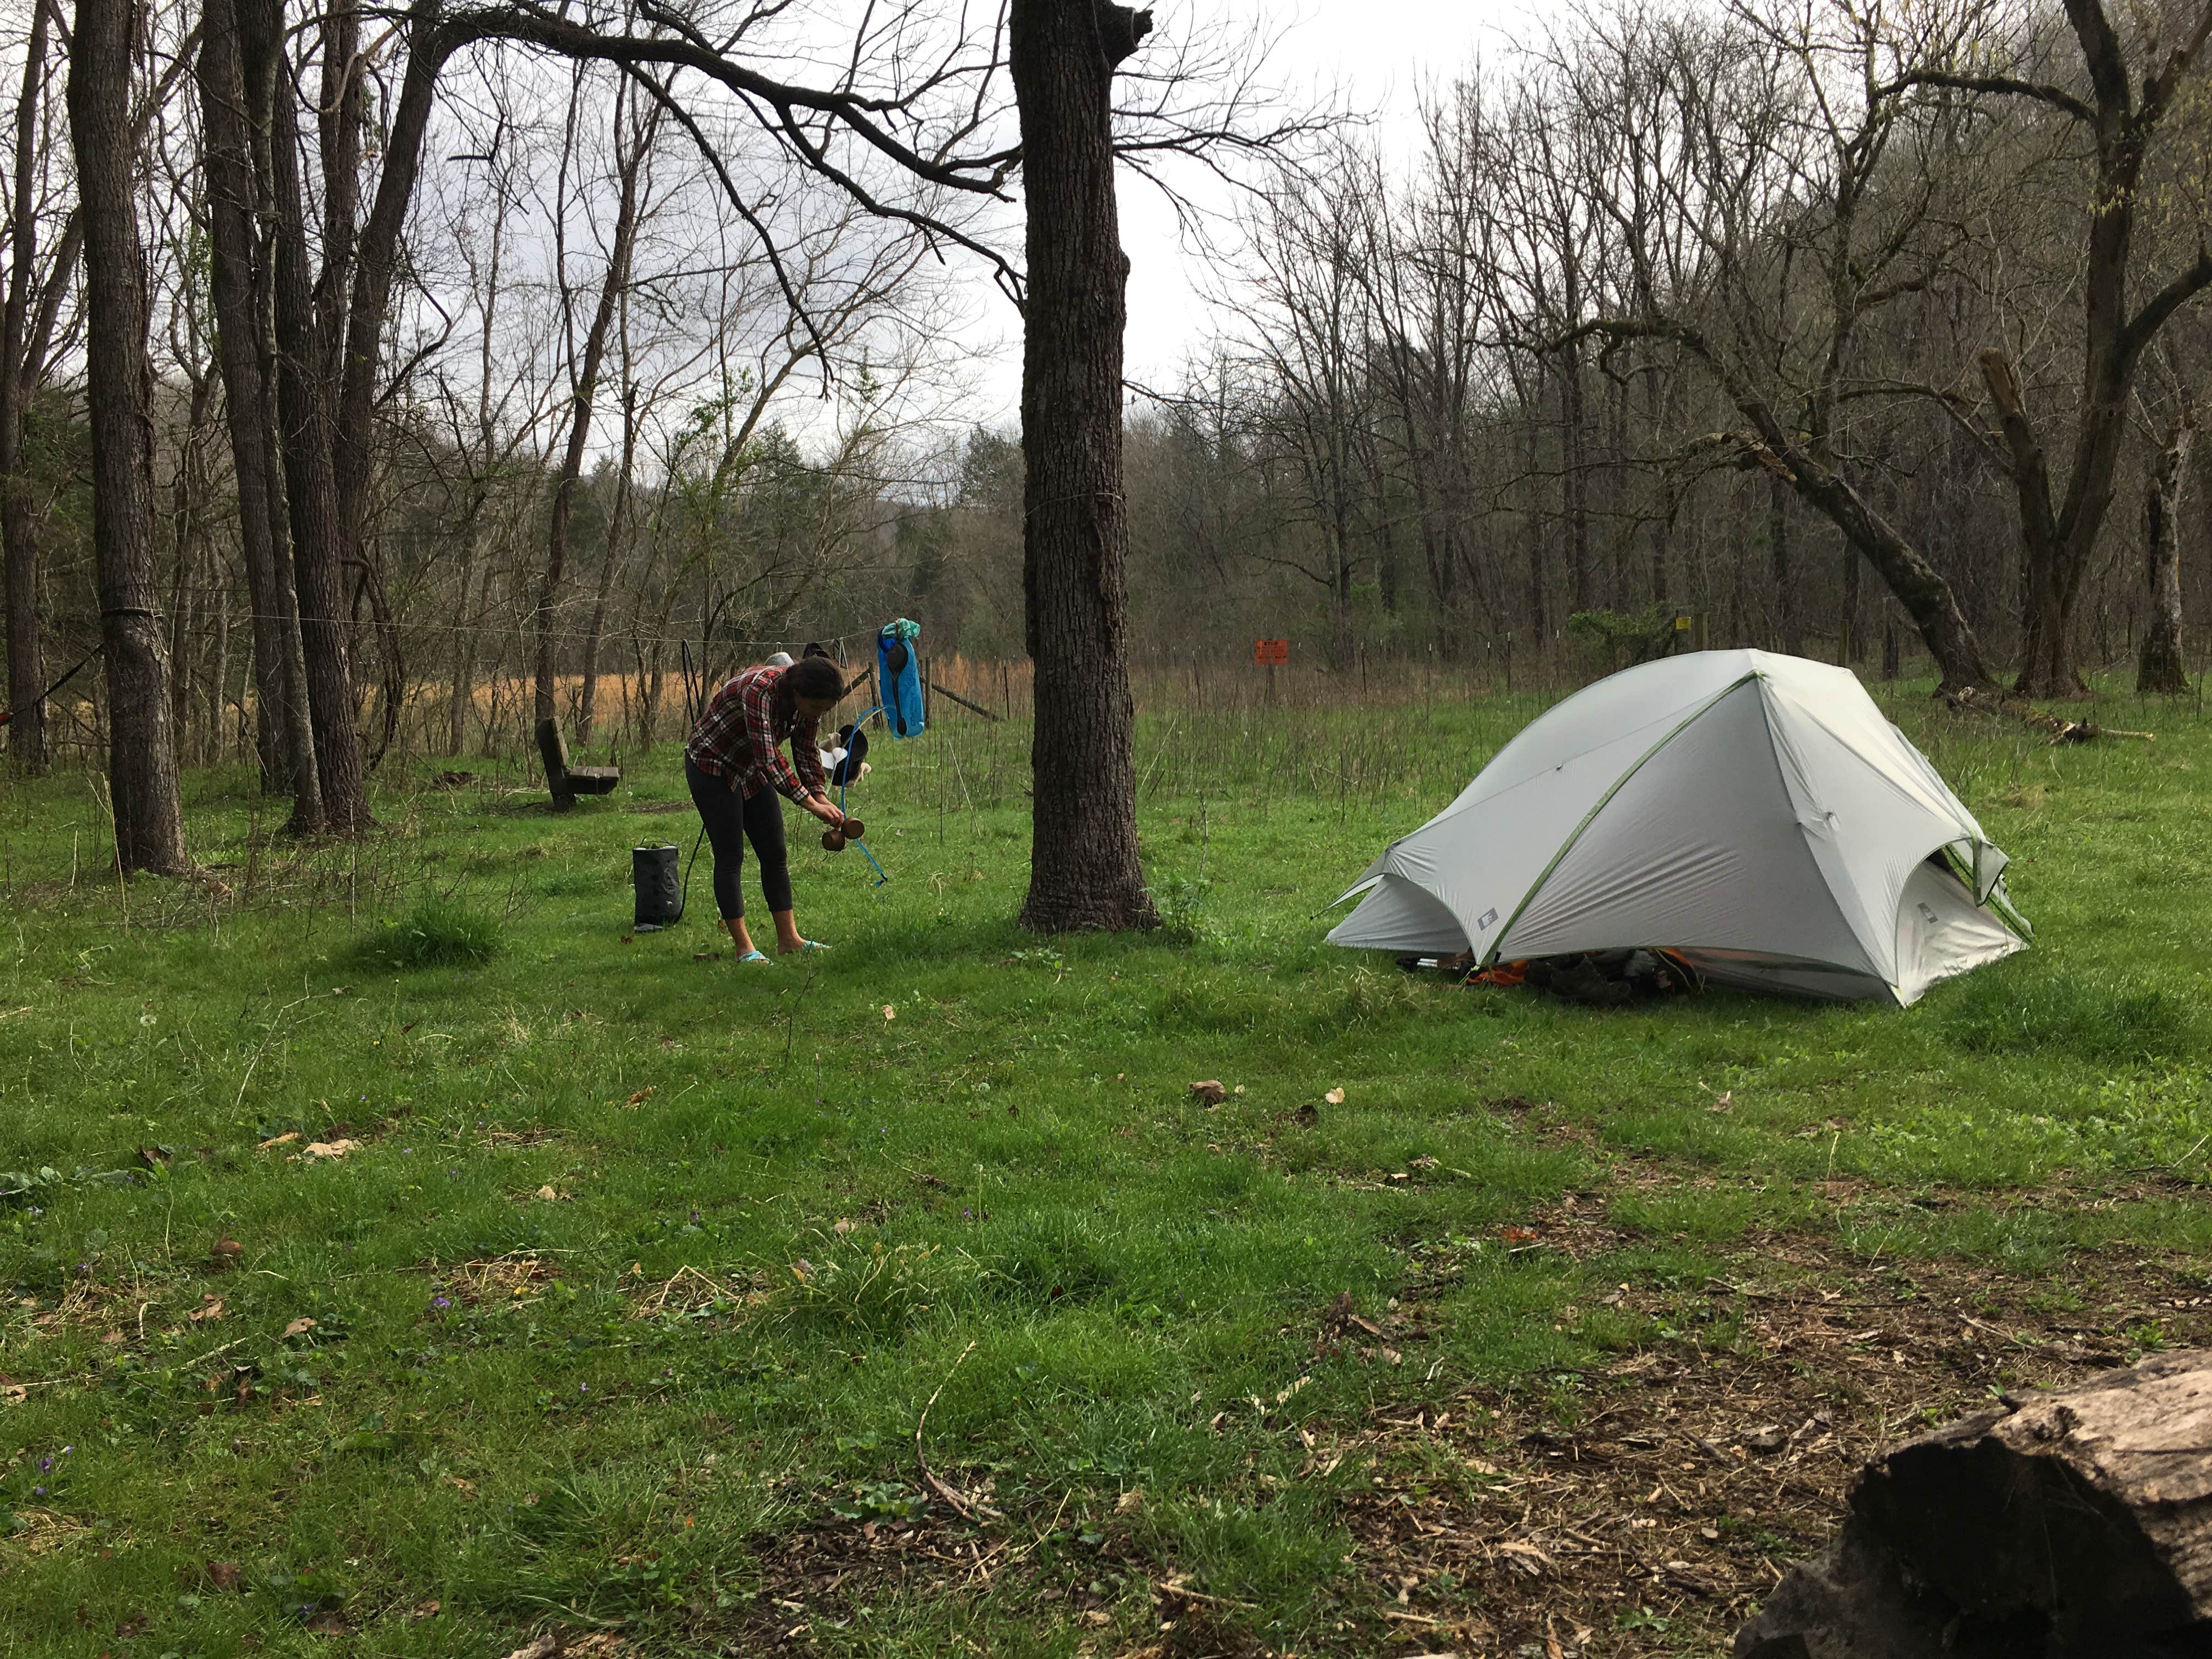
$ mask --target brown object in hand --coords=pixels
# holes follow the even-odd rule
[[[858,841],[865,836],[865,827],[858,817],[848,817],[843,821],[842,830],[842,836],[848,841]]]
[[[846,837],[835,830],[827,830],[822,835],[822,844],[825,850],[834,853],[842,851],[846,844]]]

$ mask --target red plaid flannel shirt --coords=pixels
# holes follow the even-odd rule
[[[827,794],[826,781],[819,760],[816,720],[802,718],[776,694],[785,670],[774,665],[746,668],[718,689],[689,738],[685,753],[702,771],[724,779],[749,797],[767,784],[793,802]],[[778,745],[788,738],[793,761],[787,763]]]

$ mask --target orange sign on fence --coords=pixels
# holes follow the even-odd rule
[[[1255,641],[1255,663],[1262,666],[1286,665],[1288,662],[1288,641],[1280,639],[1260,639]]]

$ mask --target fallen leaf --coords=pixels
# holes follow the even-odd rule
[[[288,1132],[270,1138],[258,1144],[257,1150],[266,1150],[297,1140],[299,1137],[297,1132]]]
[[[1342,1104],[1346,1098],[1346,1093],[1343,1088],[1338,1087],[1330,1090],[1325,1093],[1323,1098],[1326,1103],[1333,1105]]]
[[[1541,1564],[1546,1566],[1556,1566],[1556,1563],[1546,1553],[1534,1546],[1516,1540],[1504,1540],[1496,1545],[1498,1549]]]
[[[204,1297],[203,1305],[188,1315],[188,1319],[193,1322],[221,1320],[225,1315],[225,1303],[223,1298],[210,1295]]]
[[[217,1590],[227,1593],[238,1591],[244,1587],[243,1568],[239,1563],[209,1561],[205,1566],[209,1578]]]
[[[104,1345],[120,1345],[127,1340],[120,1330],[110,1330],[103,1334],[101,1340]]]
[[[449,1475],[442,1477],[444,1483],[453,1486],[465,1497],[473,1498],[477,1495],[477,1487],[474,1482],[461,1477]],[[434,1608],[436,1604],[432,1602]]]
[[[1143,1500],[1141,1490],[1133,1490],[1119,1494],[1115,1509],[1117,1513],[1127,1514],[1137,1512],[1143,1508]]]
[[[634,1092],[629,1097],[628,1104],[633,1107],[639,1105],[657,1092],[657,1085],[642,1088]]]
[[[505,1659],[551,1659],[561,1651],[561,1644],[558,1637],[550,1634],[537,1638],[505,1656]]]
[[[294,1319],[288,1323],[283,1333],[283,1338],[289,1339],[304,1333],[317,1327],[319,1322],[311,1317],[303,1316]]]
[[[1708,1113],[1724,1114],[1731,1111],[1733,1103],[1732,1091],[1725,1091],[1716,1098],[1707,1108]]]
[[[411,1621],[419,1622],[437,1617],[441,1611],[441,1602],[434,1599],[417,1603],[410,1613]]]
[[[351,1152],[361,1148],[365,1144],[356,1139],[343,1138],[327,1142],[312,1142],[304,1148],[302,1155],[309,1158],[320,1159],[332,1159],[342,1158]]]
[[[236,1265],[243,1256],[243,1248],[237,1241],[228,1238],[220,1238],[210,1248],[210,1261],[217,1268],[227,1268]]]
[[[556,1201],[561,1196],[555,1188],[549,1184],[539,1188],[534,1196],[540,1200]]]
[[[881,1011],[883,1018],[888,1022],[893,1020],[896,1016],[895,1006],[887,1004],[883,1006]]]
[[[1189,1083],[1188,1091],[1193,1097],[1210,1106],[1222,1103],[1227,1097],[1227,1091],[1219,1080],[1208,1079]]]
[[[1112,1623],[1111,1615],[1103,1609],[1087,1609],[1084,1614],[1085,1620],[1095,1627],[1103,1627]]]
[[[849,1234],[856,1230],[857,1224],[848,1218],[840,1218],[834,1224],[833,1231],[841,1236]]]

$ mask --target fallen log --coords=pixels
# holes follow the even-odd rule
[[[1735,1659],[2171,1659],[2212,1652],[2212,1350],[2163,1354],[2066,1389],[2006,1397],[2004,1410],[1974,1416],[1905,1443],[1880,1457],[1861,1474],[1843,1529],[1825,1551],[1791,1571],[1735,1640]]]
[[[2067,720],[2037,708],[2026,700],[2010,694],[1988,691],[1971,686],[1942,690],[1938,694],[1944,704],[1956,713],[1988,713],[2008,714],[2047,732],[2050,744],[2085,742],[2108,738],[2154,741],[2154,732],[2103,726],[2093,722]]]

